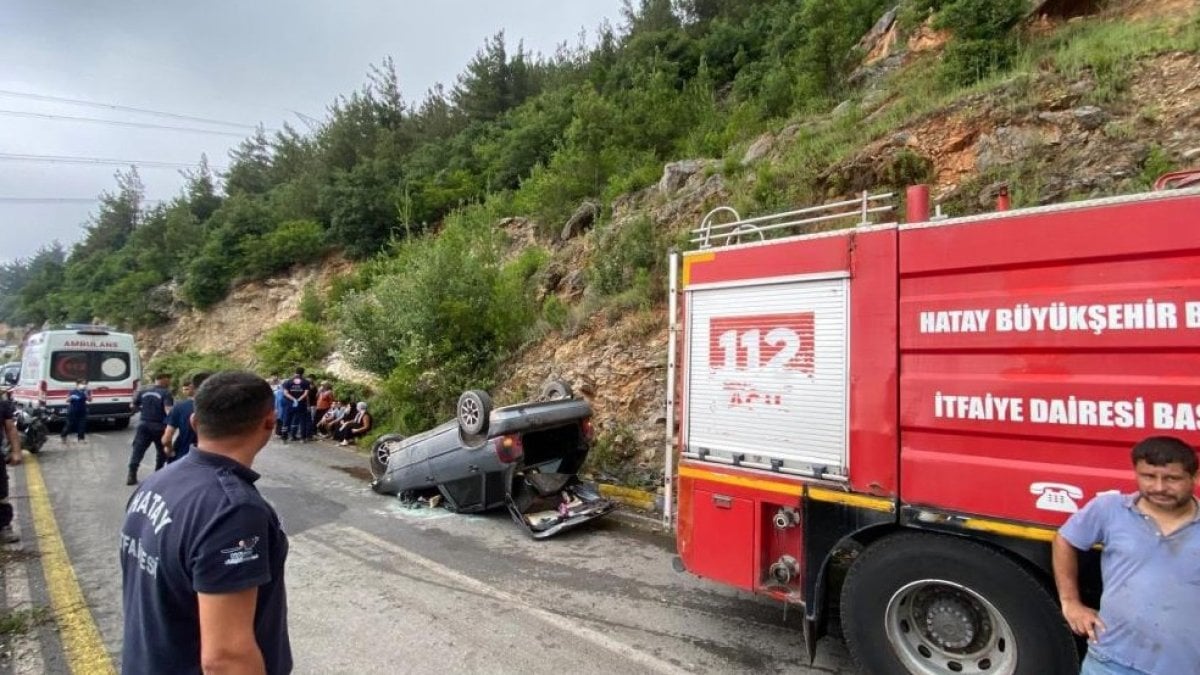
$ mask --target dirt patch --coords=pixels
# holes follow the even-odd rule
[[[331,468],[347,474],[354,478],[369,482],[374,479],[368,468],[364,467],[360,467],[335,465],[331,465]]]
[[[1163,16],[1186,16],[1197,12],[1197,3],[1193,0],[1129,0],[1109,9],[1108,14],[1118,15],[1129,20],[1137,20],[1150,17]]]
[[[40,558],[40,553],[37,551],[32,551],[20,549],[0,549],[0,566],[4,566],[13,563],[24,562],[35,559]]]

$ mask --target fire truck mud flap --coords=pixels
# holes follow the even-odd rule
[[[545,539],[599,518],[613,511],[617,506],[615,502],[601,496],[595,486],[581,481],[576,474],[527,472],[518,474],[513,480],[513,488],[506,501],[510,514],[515,522],[534,539]]]

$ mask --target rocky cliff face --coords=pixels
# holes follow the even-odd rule
[[[242,364],[254,361],[253,346],[272,328],[282,323],[299,317],[301,300],[305,288],[311,284],[319,293],[327,291],[333,279],[350,271],[351,264],[340,256],[333,256],[316,265],[298,266],[285,275],[239,285],[224,299],[208,310],[186,309],[167,324],[137,332],[137,338],[146,362],[161,354],[191,351],[226,354]]]

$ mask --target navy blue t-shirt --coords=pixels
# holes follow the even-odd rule
[[[140,411],[140,423],[158,426],[165,426],[167,411],[174,403],[172,395],[168,389],[155,385],[139,391],[134,400],[134,406]]]
[[[313,403],[312,399],[313,395],[311,391],[312,386],[310,381],[300,376],[295,376],[284,383],[284,389],[292,398],[299,402],[297,407],[302,408],[306,408]],[[285,398],[284,402],[286,407],[291,407],[293,403]],[[308,397],[301,400],[301,398],[307,391]]]
[[[176,461],[187,453],[196,442],[196,435],[189,419],[194,411],[194,399],[188,399],[175,404],[172,408],[167,419],[167,425],[174,427],[176,431],[173,441],[172,448],[175,456],[169,461]]]
[[[197,449],[143,481],[129,501],[119,543],[123,582],[124,634],[121,671],[125,674],[200,674],[200,634],[197,593],[221,594],[258,587],[254,631],[268,674],[289,673],[293,665],[287,628],[284,566],[289,546],[275,511],[253,485],[259,474],[229,458]]]
[[[77,414],[86,413],[88,400],[90,393],[85,387],[84,389],[74,388],[67,397],[69,412]]]

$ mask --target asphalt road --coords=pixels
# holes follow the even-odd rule
[[[823,640],[814,667],[805,658],[798,611],[672,571],[673,540],[611,518],[544,542],[531,541],[502,513],[473,516],[456,515],[440,510],[407,510],[396,500],[369,492],[364,458],[326,443],[282,445],[274,442],[261,453],[254,468],[263,475],[258,487],[278,510],[291,543],[287,572],[290,631],[298,673],[622,673],[689,672],[712,673],[850,673],[843,645],[831,638]],[[123,482],[131,431],[93,433],[86,446],[63,446],[53,437],[38,459],[70,561],[108,651],[118,663],[122,631],[117,536],[130,490]],[[45,647],[42,656],[45,672],[66,672],[61,652]],[[15,491],[20,512],[24,483],[18,479]],[[145,458],[142,476],[152,469],[152,457]]]

